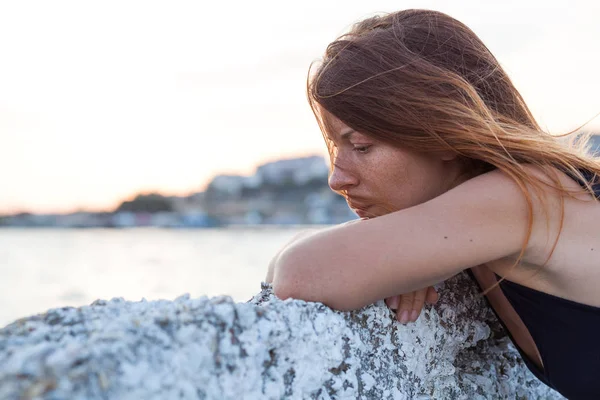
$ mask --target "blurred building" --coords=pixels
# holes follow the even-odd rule
[[[15,216],[4,216],[1,221],[2,225],[31,227],[107,227],[126,228],[130,227],[191,228],[238,224],[244,225],[271,224],[285,225],[296,224],[327,224],[343,222],[357,217],[349,208],[344,199],[330,190],[328,183],[329,167],[320,155],[274,161],[260,165],[251,176],[224,174],[215,176],[204,191],[184,196],[164,196],[159,193],[140,193],[131,199],[125,200],[112,212],[104,213],[79,212],[65,215],[39,215],[23,213]]]
[[[303,185],[312,180],[327,179],[329,169],[325,162],[324,158],[319,156],[311,156],[307,157],[282,160],[267,163],[258,167],[256,173],[258,180],[265,184],[282,185],[289,183],[297,185]]]
[[[591,148],[590,146],[590,151],[594,154],[600,156],[600,134],[596,134],[591,137],[590,142]]]

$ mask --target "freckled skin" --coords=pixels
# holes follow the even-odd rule
[[[336,156],[334,160],[334,169],[329,180],[330,187],[336,191],[346,191],[352,208],[359,211],[366,217],[374,217],[420,204],[436,197],[466,180],[461,170],[461,165],[454,154],[427,154],[393,146],[376,140],[363,133],[354,132],[349,135],[343,134],[353,130],[338,120],[334,123],[335,131],[332,140],[336,147]]]

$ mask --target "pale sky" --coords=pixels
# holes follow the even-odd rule
[[[378,12],[409,8],[437,9],[459,19],[476,32],[502,63],[541,124],[555,134],[576,128],[600,112],[600,1],[391,1],[365,0],[241,1],[40,1],[0,0],[0,213],[24,210],[47,212],[111,208],[137,192],[154,190],[173,195],[201,191],[215,173],[250,174],[259,163],[284,157],[325,153],[323,142],[306,100],[305,83],[309,62],[319,58],[327,45],[358,19]],[[600,116],[587,126],[600,131]]]

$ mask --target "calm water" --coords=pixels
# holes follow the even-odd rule
[[[173,299],[187,292],[193,297],[228,294],[238,301],[246,301],[260,290],[260,283],[265,277],[268,264],[277,251],[295,235],[306,228],[274,228],[237,228],[194,230],[166,230],[156,229],[102,230],[0,229],[0,328],[19,318],[42,312],[55,307],[87,305],[97,299],[120,297],[131,300]]]

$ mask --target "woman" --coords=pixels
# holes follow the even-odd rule
[[[600,317],[600,196],[600,161],[587,154],[586,137],[567,145],[541,130],[523,100],[493,55],[470,29],[443,13],[423,10],[408,10],[364,20],[327,47],[324,59],[308,80],[308,96],[331,156],[330,188],[343,195],[362,220],[302,236],[284,248],[273,260],[267,277],[278,297],[318,301],[338,310],[354,310],[384,298],[402,323],[416,320],[425,301],[434,302],[437,295],[430,286],[467,269],[479,283],[528,365],[541,380],[569,398],[595,398],[600,397],[600,345],[597,340]]]

